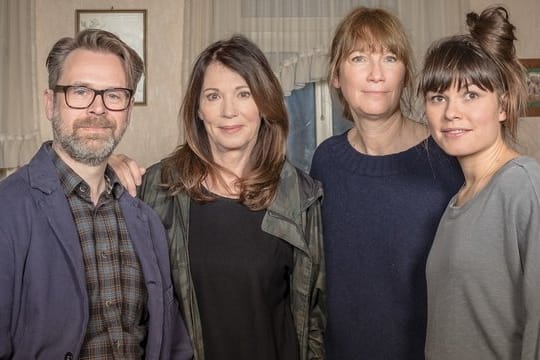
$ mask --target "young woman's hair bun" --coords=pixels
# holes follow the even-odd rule
[[[514,42],[516,38],[514,34],[515,26],[509,22],[509,16],[507,11],[504,7],[498,6],[491,6],[486,9],[479,15],[473,12],[467,14],[466,21],[472,38],[475,39],[484,50],[497,59],[509,61],[515,59],[515,49]]]

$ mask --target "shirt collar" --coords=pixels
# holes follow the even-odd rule
[[[46,143],[45,148],[58,171],[60,181],[66,195],[69,195],[82,186],[89,189],[89,185],[70,167],[63,161],[52,147],[52,142],[50,141]],[[107,165],[104,175],[106,182],[106,192],[113,195],[113,197],[117,199],[122,195],[124,188],[119,181],[117,176],[109,165]]]

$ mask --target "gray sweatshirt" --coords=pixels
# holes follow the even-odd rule
[[[427,263],[428,303],[428,320],[426,346],[426,359],[486,360],[491,359],[540,359],[540,166],[532,158],[521,156],[505,164],[476,196],[460,207],[455,206],[455,196],[451,201],[441,220]]]

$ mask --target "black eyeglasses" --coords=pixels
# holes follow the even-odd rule
[[[105,108],[111,111],[122,111],[128,108],[133,92],[131,89],[123,88],[112,88],[101,90],[96,90],[85,86],[71,85],[58,85],[54,88],[54,92],[64,92],[66,104],[71,108],[76,109],[86,109],[93,103],[97,95],[101,95]]]

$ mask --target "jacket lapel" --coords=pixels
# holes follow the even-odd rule
[[[84,269],[82,253],[79,238],[68,202],[62,189],[57,173],[56,169],[43,145],[35,156],[28,165],[28,176],[30,185],[34,190],[33,196],[36,202],[37,207],[44,213],[54,234],[64,251],[66,259],[70,264],[76,277],[81,293],[86,293],[86,280]]]
[[[124,191],[119,200],[121,209],[125,220],[131,242],[139,261],[147,289],[148,297],[146,306],[149,312],[148,335],[149,333],[148,341],[146,349],[148,353],[158,352],[162,345],[163,337],[163,324],[167,321],[164,317],[165,310],[164,287],[162,279],[162,273],[156,253],[158,250],[154,249],[154,241],[162,240],[166,243],[166,237],[164,229],[157,229],[151,233],[150,227],[151,225],[148,216],[143,212],[139,203]],[[162,230],[162,239],[158,238],[157,231]],[[161,225],[158,219],[154,225]]]
[[[124,192],[119,199],[121,208],[133,247],[141,265],[146,283],[155,283],[161,287],[161,278],[155,276],[161,272],[157,268],[158,260],[155,253],[151,239],[149,220],[147,216],[142,211],[140,207],[133,198],[130,197]]]
[[[281,177],[275,197],[263,219],[262,226],[262,230],[270,234],[282,239],[309,256],[309,252],[304,237],[304,229],[298,225],[303,223],[302,212],[317,199],[303,199],[298,182],[298,177],[295,168],[287,162],[285,162],[281,173]]]

